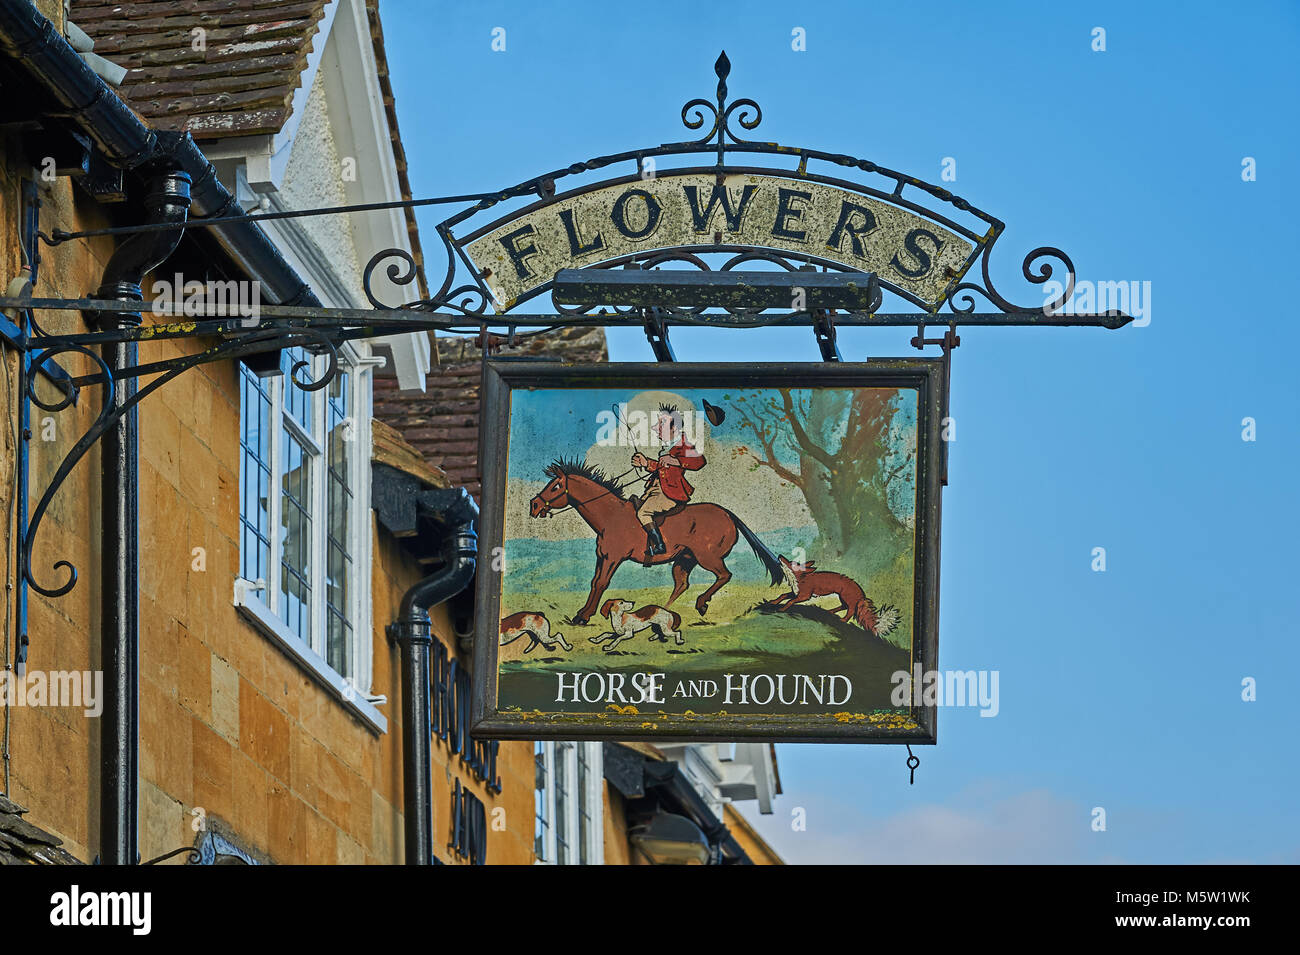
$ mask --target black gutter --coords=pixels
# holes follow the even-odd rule
[[[165,163],[191,175],[192,218],[242,216],[234,196],[221,184],[214,168],[188,134],[164,134],[147,127],[106,83],[92,71],[55,28],[28,0],[0,0],[0,50],[9,55],[35,85],[55,100],[68,115],[70,122],[96,145],[112,165],[132,172],[149,163]],[[235,265],[261,284],[261,299],[273,304],[318,307],[322,304],[255,222],[238,220],[208,229]]]
[[[388,630],[399,646],[401,659],[403,762],[405,833],[405,860],[407,865],[429,865],[433,863],[431,744],[429,653],[433,638],[429,611],[465,590],[475,574],[477,539],[474,525],[478,514],[478,506],[465,488],[425,491],[416,497],[419,510],[430,513],[447,533],[444,566],[412,587],[402,596],[398,618]]]
[[[139,661],[139,588],[138,419],[134,407],[103,435],[101,498],[102,524],[101,664],[105,679],[103,717],[101,721],[101,790],[100,813],[101,860],[104,864],[131,865],[137,862],[138,841]],[[106,266],[96,298],[143,303],[142,277],[170,257],[184,232],[178,229],[134,235],[116,248]],[[147,223],[185,223],[190,205],[190,176],[184,172],[163,169],[153,173],[145,202]],[[103,359],[117,372],[139,362],[136,341],[105,344]],[[98,315],[103,329],[141,324],[139,311]],[[111,398],[115,409],[130,401],[138,390],[136,378],[120,378]]]

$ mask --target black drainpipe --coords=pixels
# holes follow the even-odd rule
[[[100,824],[101,860],[104,864],[129,865],[138,862],[138,767],[139,579],[138,424],[134,407],[106,432],[102,441],[102,566],[101,663],[105,682],[101,734],[101,791]],[[118,246],[106,266],[96,298],[143,303],[142,277],[167,259],[179,242],[183,230],[137,233]],[[185,223],[190,205],[190,175],[184,171],[165,170],[146,175],[145,223]],[[105,344],[103,358],[115,372],[137,364],[137,344],[131,342]],[[101,329],[141,325],[141,314],[135,312],[98,315]],[[137,393],[135,377],[118,380],[113,400],[116,409]]]
[[[420,511],[433,512],[449,534],[444,564],[436,573],[418,582],[402,596],[398,618],[389,630],[400,648],[402,693],[405,859],[408,865],[432,865],[433,853],[429,651],[433,639],[429,611],[464,590],[474,576],[477,550],[475,523],[479,509],[465,488],[423,492],[419,497]]]

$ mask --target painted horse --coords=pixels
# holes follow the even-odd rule
[[[636,518],[636,504],[625,497],[621,488],[601,471],[591,465],[560,459],[548,466],[544,473],[552,479],[529,503],[532,518],[544,518],[565,507],[572,507],[596,533],[596,564],[586,605],[572,618],[575,624],[585,625],[594,613],[618,566],[631,559],[645,566],[671,563],[674,586],[668,606],[687,589],[690,572],[698,565],[716,577],[713,583],[695,600],[696,610],[704,616],[710,600],[732,577],[724,561],[742,535],[770,575],[773,586],[784,579],[778,558],[732,511],[713,503],[688,503],[667,513],[658,524],[667,550],[662,554],[648,554],[645,530]]]

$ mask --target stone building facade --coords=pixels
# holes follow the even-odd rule
[[[185,373],[139,406],[140,645],[139,654],[139,853],[142,859],[213,838],[251,860],[284,863],[395,863],[403,860],[401,714],[395,650],[386,635],[404,591],[429,571],[409,547],[378,526],[368,500],[371,481],[369,385],[376,368],[420,388],[427,370],[428,340],[360,344],[348,368],[354,392],[343,421],[360,449],[347,464],[353,481],[350,625],[366,664],[347,674],[333,667],[285,625],[285,617],[239,599],[248,563],[248,498],[285,494],[295,468],[282,466],[275,486],[250,489],[248,443],[251,395],[260,387],[273,395],[278,410],[297,400],[283,374],[257,378],[237,360],[207,364]],[[7,95],[31,100],[25,125],[0,144],[0,251],[8,283],[39,255],[34,296],[79,298],[95,290],[123,238],[105,236],[51,246],[23,242],[25,220],[33,214],[45,235],[141,222],[142,167],[120,162],[122,201],[100,202],[85,171],[42,176],[44,153],[58,139],[89,139],[97,162],[113,160],[95,148],[91,111],[68,113],[18,50],[22,25],[5,23],[4,80]],[[283,56],[306,87],[281,114],[283,130],[296,109],[307,111],[296,133],[282,143],[283,191],[268,178],[249,186],[259,175],[256,158],[237,158],[214,113],[193,113],[192,130],[236,204],[255,211],[296,200],[294,180],[327,178],[317,162],[323,128],[338,141],[356,130],[321,119],[348,110],[330,103],[330,70],[357,69],[360,38],[369,44],[372,67],[382,54],[374,6],[342,0],[327,19],[322,8],[309,41]],[[99,853],[98,787],[102,727],[81,708],[15,701],[4,708],[5,791],[31,823],[57,836],[71,855],[89,862]],[[33,550],[33,574],[41,584],[58,580],[57,560],[68,560],[80,571],[76,587],[57,599],[29,592],[27,675],[100,670],[101,453],[95,447],[56,494]],[[486,862],[532,861],[533,755],[530,743],[501,744],[492,780],[481,781],[447,742],[434,739],[434,854],[445,863],[471,860],[449,847],[455,784],[511,824],[486,830]],[[237,42],[213,25],[240,12],[235,4],[115,4],[124,25],[79,2],[71,7],[104,56],[130,65],[169,58],[165,47],[130,44],[129,36],[187,37],[189,22],[153,23],[183,9],[210,26],[206,53],[189,61],[172,45],[173,79],[153,84],[155,94],[186,82],[185,62],[200,72]],[[360,305],[355,266],[363,241],[410,248],[414,234],[402,213],[353,227],[342,244],[324,241],[337,222],[262,230],[325,304]],[[87,383],[72,406],[58,413],[33,409],[30,506],[34,504],[71,448],[96,420],[103,390]],[[144,287],[177,273],[259,281],[205,230],[194,229]],[[371,172],[405,189],[404,159],[375,75],[378,139],[368,147],[387,164]],[[12,476],[20,436],[6,428],[3,437],[9,580],[18,572]],[[141,361],[160,361],[195,352],[212,342],[177,340],[143,345]],[[79,313],[41,312],[34,317],[50,333],[84,332],[89,326]],[[60,2],[39,5],[55,45],[73,34]],[[437,610],[433,630],[452,658],[461,657],[445,610]],[[91,358],[73,352],[55,359],[70,377],[95,371]],[[14,420],[19,355],[6,349],[10,420]],[[182,114],[136,111],[142,129]],[[5,651],[12,662],[18,638],[11,606]],[[335,429],[325,425],[322,453],[330,454]],[[37,393],[57,397],[50,382],[38,376]],[[139,85],[126,84],[127,101],[137,106]],[[335,142],[335,150],[360,150],[356,142]],[[301,202],[332,198],[309,191]],[[420,480],[447,483],[432,470]],[[271,424],[277,442],[287,432]]]
[[[293,384],[323,375],[327,359],[301,348],[197,365],[142,402],[138,410],[139,633],[137,778],[139,860],[193,845],[199,862],[390,864],[404,862],[403,738],[427,728],[403,726],[397,648],[389,636],[406,592],[437,568],[446,530],[425,514],[409,519],[388,507],[395,487],[412,496],[456,488],[478,495],[477,388],[481,357],[476,343],[420,333],[353,342],[339,349],[341,375],[319,392]],[[42,0],[0,9],[0,87],[11,105],[0,141],[0,261],[10,293],[69,299],[93,295],[134,237],[105,234],[53,243],[37,237],[141,224],[159,170],[181,169],[191,178],[191,220],[411,198],[375,0],[246,5],[228,0],[125,3]],[[0,437],[8,590],[3,642],[0,862],[90,862],[102,853],[103,764],[114,753],[92,690],[103,673],[105,523],[100,492],[109,464],[97,442],[52,497],[32,551],[33,588],[23,585],[22,521],[13,482],[24,453],[30,457],[29,515],[105,405],[97,360],[74,348],[28,369],[36,396],[28,433],[20,430],[22,354],[4,347],[5,403],[11,426]],[[774,796],[775,762],[767,752],[672,754],[641,745],[643,784],[610,782],[600,744],[481,743],[467,738],[456,674],[468,673],[472,633],[463,596],[433,610],[432,817],[435,860],[444,863],[647,862],[636,836],[648,813],[687,802],[723,850],[714,861],[779,862],[728,802]],[[157,296],[181,297],[176,277],[256,289],[264,303],[366,308],[360,268],[373,251],[391,246],[422,258],[413,214],[400,209],[188,228],[164,261],[141,279],[143,324]],[[603,333],[577,330],[499,343],[501,353],[518,357],[605,360]],[[15,308],[5,318],[13,333],[84,334],[105,320],[78,312]],[[142,342],[139,362],[164,362],[198,354],[215,340],[180,337]],[[410,301],[427,291],[416,283],[377,290],[385,301]],[[90,691],[70,700],[52,696],[75,674]],[[67,561],[79,574],[68,593],[45,596],[64,582]]]

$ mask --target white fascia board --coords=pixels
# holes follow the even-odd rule
[[[761,814],[772,814],[773,810],[772,802],[775,796],[775,773],[771,746],[767,743],[737,743],[737,760],[744,760],[752,769],[753,782],[756,790],[755,796]]]
[[[237,167],[242,170],[241,176],[248,187],[259,193],[270,191],[269,183],[272,140],[270,135],[235,137],[204,143],[202,149],[204,156],[221,170]],[[223,182],[231,192],[235,193],[236,183],[223,178]]]
[[[341,10],[331,37],[335,45],[337,69],[321,71],[340,155],[353,158],[360,173],[355,181],[346,183],[349,204],[399,201],[402,196],[365,8],[363,0],[337,0]],[[392,352],[392,367],[402,391],[424,392],[431,363],[430,339],[425,331],[385,336],[371,342]],[[356,214],[352,221],[357,250],[368,256],[390,247],[411,252],[404,209],[388,209]],[[419,298],[416,282],[401,287],[385,281],[383,268],[376,271],[375,294],[380,301],[396,305],[411,303]]]

